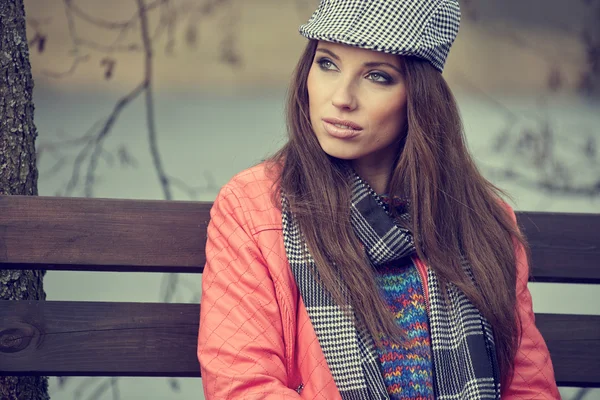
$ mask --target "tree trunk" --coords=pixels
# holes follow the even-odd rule
[[[0,0],[0,195],[37,195],[37,175],[35,145],[37,133],[34,123],[34,108],[32,100],[33,85],[26,34],[25,12],[23,0]],[[42,282],[43,271],[0,270],[0,300],[45,299]],[[48,381],[46,377],[14,377],[0,376],[0,400],[48,400]],[[0,330],[0,342],[3,335]]]

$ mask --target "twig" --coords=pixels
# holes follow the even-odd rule
[[[79,56],[75,57],[72,64],[68,70],[63,72],[56,72],[44,69],[41,73],[51,78],[58,79],[65,78],[65,77],[73,75],[76,69],[80,63],[85,62],[89,60],[89,54],[85,54],[87,55]]]
[[[168,303],[171,302],[178,286],[179,280],[179,274],[173,273],[165,273],[164,276],[162,285],[164,289],[164,292],[161,298],[163,303],[164,302]]]
[[[152,71],[153,64],[152,62],[153,54],[152,45],[149,33],[147,17],[144,0],[137,0],[140,17],[141,33],[145,58],[144,71],[144,83],[146,107],[146,118],[150,148],[154,166],[163,192],[165,200],[171,200],[172,196],[169,181],[162,164],[157,142],[157,135],[155,123]]]
[[[120,29],[126,27],[134,21],[138,17],[137,13],[128,19],[123,21],[108,21],[91,15],[85,12],[78,7],[73,0],[63,0],[66,6],[73,14],[90,23],[98,27],[112,30],[115,29]]]
[[[49,170],[45,171],[40,171],[39,179],[40,178],[51,177],[55,175],[57,172],[61,170],[66,163],[67,156],[62,156]]]
[[[83,396],[83,392],[89,387],[101,378],[93,377],[87,377],[89,378],[83,380],[82,382],[78,384],[74,392],[74,400],[78,400]]]
[[[93,143],[94,136],[90,136],[86,142],[84,146],[80,151],[74,161],[72,175],[65,188],[65,195],[68,195],[77,187],[79,179],[79,174],[83,163]],[[89,132],[95,132],[95,127],[104,121],[97,121],[92,127]],[[87,133],[84,137],[88,137]]]
[[[588,185],[574,186],[563,184],[559,184],[549,179],[545,180],[539,180],[530,178],[512,169],[493,167],[482,165],[485,169],[499,177],[504,178],[516,183],[521,186],[529,189],[536,188],[541,189],[549,193],[581,197],[592,197],[600,195],[600,180],[597,181]]]
[[[165,51],[168,55],[172,53],[175,45],[175,34],[177,15],[176,11],[173,8],[172,4],[170,0],[161,0],[162,3],[160,19],[159,28],[162,29],[166,28],[167,34],[167,41],[165,45]]]
[[[101,395],[105,393],[111,386],[112,385],[111,380],[105,379],[87,398],[87,400],[95,400],[99,399]]]
[[[207,182],[206,185],[193,187],[189,185],[179,178],[171,176],[170,175],[169,179],[173,187],[178,188],[186,193],[190,199],[197,199],[199,194],[213,192],[217,190],[217,186],[212,175],[206,170],[204,175]]]
[[[583,400],[584,396],[592,389],[586,388],[581,388],[575,395],[571,400]]]
[[[112,21],[106,20],[90,15],[77,6],[75,4],[74,0],[63,0],[68,9],[83,20],[96,26],[97,27],[112,30],[120,29],[130,27],[140,16],[139,12],[136,11],[129,19],[120,21]],[[146,12],[150,11],[169,1],[170,0],[157,0],[144,7]]]
[[[95,169],[96,171],[99,156],[102,151],[102,143],[110,132],[114,124],[125,107],[137,97],[145,88],[145,82],[142,82],[127,95],[121,98],[116,104],[113,110],[107,119],[104,125],[93,141],[94,150],[88,165],[85,187],[85,197],[92,197]]]
[[[120,392],[118,386],[118,378],[113,377],[112,379],[111,377],[111,386],[112,390],[113,400],[120,400]]]
[[[42,142],[37,148],[37,153],[38,161],[42,154],[48,152],[52,154],[57,150],[65,149],[63,148],[67,147],[71,147],[75,146],[84,145],[92,138],[99,127],[103,123],[102,119],[94,123],[83,136],[76,138],[68,139],[55,142]]]
[[[117,52],[134,52],[140,50],[138,45],[132,44],[120,46],[114,43],[118,43],[123,34],[135,24],[137,16],[135,15],[125,22],[116,22],[116,23],[100,20],[93,20],[93,17],[89,16],[73,5],[73,0],[63,0],[65,5],[65,13],[67,20],[69,34],[74,45],[77,51],[79,46],[84,46],[94,50],[108,53]],[[104,45],[97,42],[81,38],[77,33],[75,21],[75,15],[88,21],[101,28],[116,30],[120,30],[117,40],[111,45]]]

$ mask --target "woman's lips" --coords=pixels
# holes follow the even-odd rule
[[[359,125],[354,123],[350,121],[339,120],[335,119],[322,119],[324,128],[328,134],[334,137],[342,139],[350,139],[358,135],[362,129]]]

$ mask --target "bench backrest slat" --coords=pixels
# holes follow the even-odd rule
[[[190,202],[13,196],[0,196],[0,262],[1,268],[100,271],[201,272],[205,261],[204,249],[211,202]],[[517,213],[519,222],[527,236],[531,246],[533,280],[546,282],[600,283],[600,215],[525,212]]]
[[[19,375],[82,376],[200,376],[196,352],[199,318],[199,304],[141,303],[36,301],[1,301],[0,306],[0,370],[4,374],[9,372]]]
[[[600,214],[549,213],[531,212],[517,212],[518,224],[527,237],[531,250],[531,261],[533,280],[540,282],[583,283],[594,284],[600,284]]]
[[[0,263],[16,264],[16,268],[26,268],[30,263],[32,268],[87,270],[143,271],[160,272],[201,272],[204,261],[204,247],[211,203],[149,201],[101,199],[14,196],[0,196]]]
[[[600,387],[600,316],[596,315],[546,314],[536,314],[536,323],[549,348],[558,386],[593,387]]]
[[[17,375],[40,375],[63,376],[72,375],[95,376],[168,376],[199,377],[199,367],[196,358],[196,350],[199,314],[199,306],[194,304],[29,301],[5,301],[0,308],[0,331],[5,333],[0,342],[0,371]],[[565,386],[581,386],[600,387],[600,378],[597,369],[600,364],[600,316],[537,314],[538,325],[549,346],[554,365],[558,384]]]

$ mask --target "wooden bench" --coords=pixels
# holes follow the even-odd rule
[[[204,262],[204,245],[211,203],[10,196],[0,196],[0,268],[87,271],[185,272],[202,273]],[[200,377],[196,355],[196,341],[199,319],[199,304],[187,304],[48,301],[1,301],[0,306],[0,375],[90,376],[139,376]],[[600,215],[518,212],[518,220],[529,239],[532,250],[533,281],[545,282],[600,284]],[[537,323],[550,348],[558,384],[562,386],[600,387],[600,316],[537,314]]]

